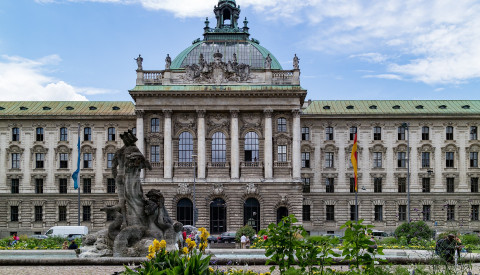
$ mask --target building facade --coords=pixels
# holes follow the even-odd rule
[[[248,20],[239,26],[240,9],[233,0],[220,0],[214,11],[217,24],[211,28],[209,19],[205,21],[203,40],[196,40],[173,60],[167,55],[164,70],[144,70],[141,56],[137,58],[137,78],[135,87],[129,91],[135,103],[125,102],[0,102],[0,238],[15,232],[22,234],[43,233],[53,225],[76,225],[78,220],[77,191],[73,189],[72,173],[76,168],[76,151],[78,123],[81,141],[80,222],[95,231],[105,228],[110,219],[99,208],[116,204],[115,184],[111,171],[112,154],[123,145],[118,134],[133,128],[138,140],[136,144],[152,165],[152,169],[142,173],[144,191],[159,189],[165,197],[165,203],[173,218],[183,223],[206,227],[213,234],[236,230],[247,223],[258,230],[288,214],[295,214],[311,234],[338,233],[340,225],[354,217],[355,208],[350,157],[354,133],[358,134],[359,162],[359,218],[385,231],[392,231],[401,223],[408,220],[423,220],[441,231],[453,228],[466,232],[478,230],[480,197],[478,190],[480,143],[477,136],[480,113],[480,101],[304,101],[307,93],[300,85],[300,71],[297,57],[293,56],[293,68],[284,70],[276,58],[255,39],[250,38]]]

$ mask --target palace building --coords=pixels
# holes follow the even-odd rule
[[[354,134],[358,133],[358,196],[359,218],[389,233],[406,220],[423,220],[439,231],[454,229],[465,232],[478,231],[480,196],[478,192],[480,142],[478,136],[480,101],[381,101],[339,101],[305,100],[307,91],[300,86],[300,70],[297,57],[293,56],[293,68],[284,69],[273,55],[250,36],[247,19],[239,27],[240,9],[234,0],[220,0],[214,10],[216,25],[211,27],[209,20],[205,21],[203,39],[195,41],[172,60],[167,56],[164,70],[145,70],[142,65],[143,57],[137,57],[136,84],[129,92],[135,103],[125,102],[0,102],[0,238],[15,232],[22,234],[44,233],[49,227],[57,225],[76,225],[80,212],[80,222],[94,232],[105,228],[110,218],[100,208],[116,204],[115,181],[111,173],[113,154],[122,144],[119,134],[132,128],[138,139],[137,145],[153,167],[141,174],[144,192],[155,188],[162,192],[171,216],[184,224],[206,227],[213,234],[235,230],[247,224],[258,230],[293,213],[311,234],[333,233],[341,235],[340,225],[355,217],[355,195],[352,181],[353,171],[350,160]],[[76,168],[78,127],[81,141],[80,210],[71,175]]]

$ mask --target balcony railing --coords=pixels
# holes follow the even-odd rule
[[[245,162],[241,162],[241,167],[244,168],[248,167],[249,168],[262,168],[263,166],[263,162],[259,161],[243,161]]]
[[[175,162],[174,165],[175,168],[193,168],[194,166],[194,162]]]
[[[229,163],[227,162],[209,162],[208,164],[208,168],[227,168],[229,167]]]
[[[277,168],[291,168],[291,162],[281,162],[275,161],[274,163],[274,167]]]

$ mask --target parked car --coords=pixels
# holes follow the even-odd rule
[[[53,226],[44,234],[48,237],[59,236],[64,238],[70,236],[68,235],[79,234],[84,235],[88,234],[88,227],[84,226]]]
[[[218,240],[218,236],[216,236],[210,235],[207,239],[208,243],[216,243]]]
[[[219,244],[220,243],[235,243],[236,233],[237,232],[223,232],[217,239]]]
[[[69,242],[78,238],[81,238],[85,235],[83,234],[69,234],[67,237],[67,239]]]
[[[33,234],[35,235],[32,235],[28,238],[41,239],[45,239],[48,237],[45,235]]]

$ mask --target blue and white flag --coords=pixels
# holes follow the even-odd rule
[[[78,179],[80,171],[80,164],[81,160],[80,151],[80,126],[79,124],[78,137],[78,141],[77,148],[78,152],[77,167],[76,171],[72,174],[72,176],[74,183],[74,189],[77,189],[78,187]]]

